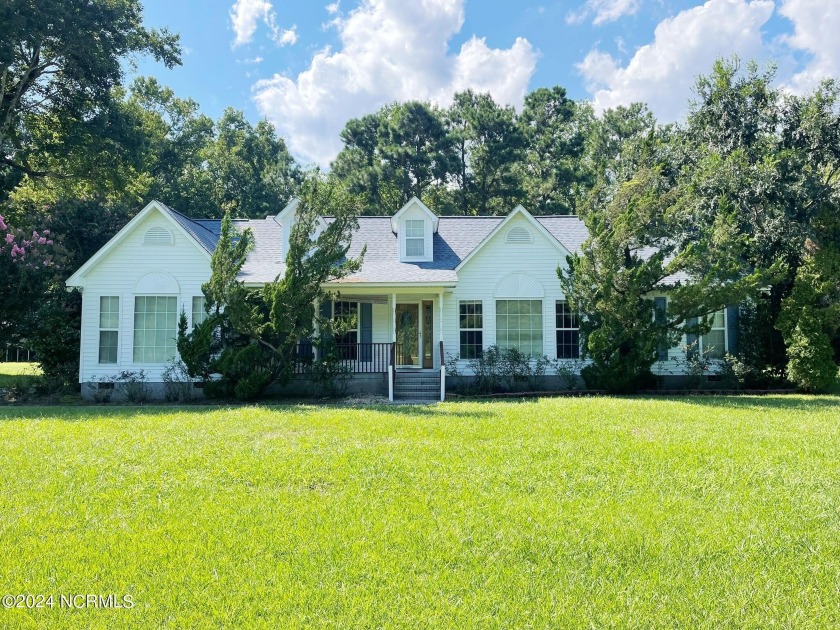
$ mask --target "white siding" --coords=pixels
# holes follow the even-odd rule
[[[444,353],[455,355],[459,353],[459,325],[458,304],[460,300],[481,300],[483,304],[483,343],[485,347],[496,344],[495,290],[500,281],[511,273],[522,273],[533,277],[542,287],[545,296],[540,298],[543,303],[543,353],[549,357],[556,357],[555,302],[564,298],[556,270],[559,264],[565,267],[565,252],[553,243],[523,216],[515,217],[474,255],[458,273],[458,285],[453,291],[445,293],[444,306]],[[529,230],[533,236],[533,242],[527,244],[505,243],[505,236],[510,228],[520,226]]]
[[[391,324],[391,311],[388,304],[372,304],[372,343],[388,343],[392,341],[390,332]]]
[[[202,295],[200,286],[210,278],[210,266],[208,257],[198,244],[175,228],[171,221],[158,212],[154,212],[144,221],[86,275],[83,295],[80,382],[91,382],[105,376],[112,376],[124,370],[144,370],[150,381],[161,381],[165,364],[150,364],[134,365],[133,360],[134,303],[136,283],[148,273],[157,272],[170,273],[179,284],[178,309],[183,309],[191,320],[192,297]],[[118,358],[117,364],[103,365],[98,364],[99,326],[99,301],[100,296],[118,296],[120,300],[120,320]],[[174,245],[144,245],[143,240],[148,228],[159,226],[169,229],[174,234]]]
[[[400,261],[429,261],[433,260],[433,228],[432,221],[429,216],[421,207],[414,205],[406,210],[398,219],[399,253]],[[425,253],[423,257],[407,257],[406,252],[406,241],[405,237],[407,220],[422,220],[424,223],[424,242]]]

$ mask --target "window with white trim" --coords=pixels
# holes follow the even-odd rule
[[[566,301],[556,301],[556,357],[562,359],[578,359],[580,355],[579,321],[578,314],[571,309]]]
[[[459,330],[460,340],[459,353],[461,359],[474,359],[482,357],[483,347],[483,304],[481,300],[461,300],[459,304]]]
[[[542,300],[496,300],[496,344],[501,348],[508,348],[515,347],[525,354],[536,357],[544,356],[543,337]]]
[[[115,296],[102,296],[100,299],[99,322],[99,357],[98,362],[101,364],[116,364],[118,360],[119,314],[119,297]]]
[[[726,310],[721,310],[709,316],[708,320],[711,324],[711,330],[700,337],[700,351],[705,358],[722,359],[727,351],[727,345]]]
[[[192,299],[192,326],[194,327],[202,323],[207,319],[208,315],[205,309],[205,297],[203,296],[194,296]]]
[[[164,363],[176,357],[177,318],[178,320],[177,298],[173,296],[135,296],[134,323],[134,336],[133,359],[135,363]]]
[[[405,250],[407,258],[419,258],[425,256],[425,220],[412,220],[410,219],[405,221]]]
[[[358,302],[343,301],[337,301],[333,303],[333,320],[339,323],[343,326],[347,326],[342,334],[336,335],[335,340],[336,344],[340,344],[339,351],[339,358],[343,360],[355,360],[358,355],[359,327],[359,306]]]

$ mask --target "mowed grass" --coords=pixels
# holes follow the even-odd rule
[[[55,609],[0,611],[0,627],[116,628],[125,627],[393,627],[498,628],[591,627],[822,628],[840,625],[840,398],[804,397],[749,398],[578,398],[366,408],[304,406],[213,408],[0,408],[0,593],[55,594]],[[131,610],[59,609],[59,594],[131,594],[135,605]]]
[[[33,385],[42,378],[42,372],[37,363],[16,362],[6,363],[0,362],[0,388],[28,386]]]

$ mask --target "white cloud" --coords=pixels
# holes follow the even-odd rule
[[[791,78],[788,87],[796,92],[804,92],[813,89],[821,79],[831,76],[840,77],[840,6],[836,1],[816,0],[784,0],[779,10],[780,14],[793,22],[795,31],[783,39],[790,47],[808,52],[812,57],[801,70]]]
[[[326,5],[325,10],[330,14],[334,14],[338,12],[340,7],[340,5],[339,1],[336,1],[336,2]]]
[[[647,102],[660,120],[677,120],[686,110],[696,75],[708,73],[715,59],[736,54],[744,59],[761,59],[765,52],[760,29],[770,18],[774,9],[774,0],[709,0],[704,4],[684,11],[661,22],[656,28],[653,42],[638,49],[626,66],[622,66],[609,54],[596,49],[591,51],[577,67],[585,79],[597,111],[638,101]]]
[[[281,46],[292,45],[298,42],[297,26],[293,25],[290,29],[284,30],[281,31],[276,38],[277,43]]]
[[[581,23],[589,17],[594,15],[593,24],[600,25],[604,23],[615,21],[626,15],[631,15],[636,13],[642,4],[642,0],[587,0],[586,4],[577,11],[571,12],[567,17],[567,23],[574,24]]]
[[[232,46],[236,47],[251,41],[256,30],[258,21],[268,22],[273,17],[272,3],[268,0],[237,0],[230,10],[231,23],[235,34],[235,39]]]
[[[235,34],[233,45],[234,48],[251,42],[260,21],[266,25],[272,33],[272,37],[279,46],[293,45],[298,41],[297,26],[293,26],[289,29],[282,29],[277,25],[275,12],[271,0],[236,0],[230,11],[231,24]]]
[[[314,55],[308,68],[293,78],[279,74],[254,84],[254,99],[260,112],[272,121],[287,139],[293,152],[301,158],[326,166],[341,148],[339,133],[348,119],[370,113],[389,102],[416,99],[448,104],[454,92],[468,87],[491,93],[497,101],[517,105],[521,103],[536,65],[537,54],[527,40],[520,38],[508,49],[491,49],[484,39],[474,36],[463,44],[457,53],[448,53],[448,41],[462,29],[464,18],[464,0],[419,0],[409,3],[402,0],[363,0],[360,6],[345,17],[336,17],[331,24],[337,29],[340,45],[336,51],[326,47]]]

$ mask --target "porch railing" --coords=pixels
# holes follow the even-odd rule
[[[387,373],[392,348],[392,343],[368,343],[346,344],[338,343],[329,346],[328,352],[334,353],[339,363],[353,373]],[[298,346],[297,357],[295,368],[295,373],[301,374],[307,371],[315,357],[315,350],[312,344],[303,343]]]

